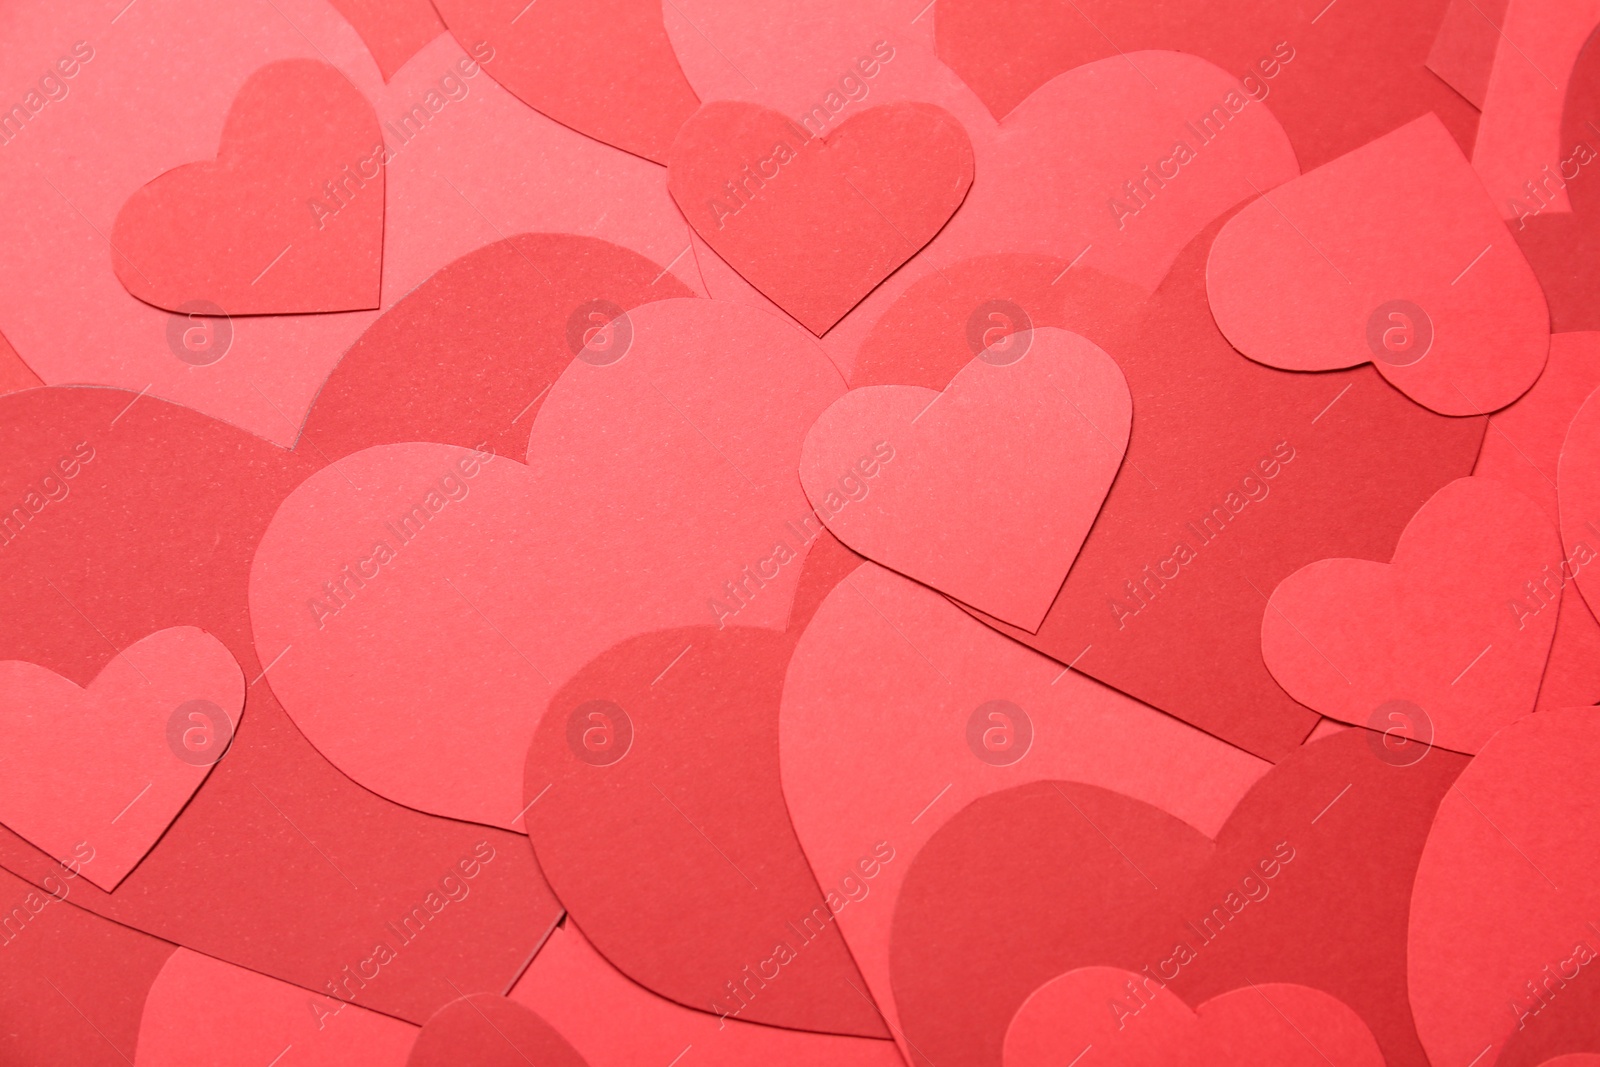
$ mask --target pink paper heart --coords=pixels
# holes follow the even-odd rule
[[[1314,988],[1288,983],[1255,984],[1216,996],[1193,1009],[1171,992],[1144,976],[1112,967],[1088,967],[1067,972],[1037,989],[1015,1014],[1005,1038],[1004,1067],[1057,1067],[1079,1056],[1086,1066],[1115,1063],[1121,1067],[1254,1067],[1382,1067],[1385,1061],[1369,1030],[1356,1013],[1339,1000]]]
[[[241,671],[224,644],[194,626],[160,630],[122,650],[85,689],[35,663],[0,661],[0,726],[6,738],[5,770],[0,775],[0,822],[110,892],[136,866],[206,778],[242,714],[245,688]]]
[[[1384,377],[1413,400],[1444,415],[1477,415],[1505,406],[1528,389],[1544,367],[1549,341],[1548,309],[1537,279],[1464,156],[1438,119],[1428,114],[1260,197],[1224,225],[1212,246],[1206,272],[1211,310],[1224,336],[1245,355],[1268,366],[1300,371],[1340,369],[1371,361]]]
[[[814,507],[838,538],[858,552],[1016,626],[1037,631],[1096,516],[1126,451],[1132,408],[1126,381],[1114,360],[1084,338],[1055,328],[1005,336],[962,369],[942,392],[913,386],[874,386],[850,391],[826,411],[807,435],[800,478]]]
[[[335,68],[312,59],[271,62],[251,75],[231,104],[215,161],[192,163],[165,172],[134,193],[119,211],[111,236],[113,264],[119,279],[132,295],[158,307],[190,313],[203,303],[208,314],[240,315],[347,311],[378,308],[384,229],[384,142],[371,103]]]
[[[619,641],[651,630],[729,622],[782,630],[799,576],[800,542],[788,524],[816,523],[794,476],[804,432],[844,385],[814,339],[766,312],[713,301],[676,298],[635,308],[611,326],[618,348],[579,355],[551,388],[533,424],[526,466],[509,457],[488,458],[458,446],[416,443],[366,448],[313,475],[285,500],[263,538],[252,567],[250,603],[255,640],[271,667],[271,685],[298,726],[343,772],[384,797],[430,812],[516,829],[521,827],[524,756],[549,698],[574,672]]]
[[[1547,516],[1528,498],[1494,479],[1471,477],[1448,483],[1417,511],[1401,536],[1391,564],[1351,559],[1324,559],[1292,573],[1273,591],[1262,621],[1262,654],[1275,679],[1297,700],[1339,721],[1386,730],[1402,723],[1388,719],[1390,710],[1420,722],[1420,731],[1405,736],[1467,753],[1476,752],[1495,730],[1533,709],[1556,623],[1562,586],[1555,573],[1561,562],[1560,543]]]

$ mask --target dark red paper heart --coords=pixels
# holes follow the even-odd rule
[[[669,190],[688,222],[713,250],[750,283],[816,335],[822,335],[884,279],[930,241],[961,204],[973,179],[973,150],[965,131],[950,113],[934,105],[902,102],[868,108],[843,122],[825,138],[816,137],[776,111],[751,104],[723,101],[705,105],[679,131],[670,154]]]
[[[122,390],[49,387],[0,398],[0,502],[17,507],[49,476],[51,500],[20,523],[13,511],[0,557],[0,616],[13,621],[0,635],[0,659],[24,659],[86,685],[120,649],[154,630],[183,625],[200,626],[222,641],[240,664],[248,684],[245,711],[225,756],[138,867],[109,895],[78,879],[72,901],[95,913],[207,954],[313,990],[341,989],[358,1004],[420,1023],[455,996],[450,983],[498,989],[510,983],[560,914],[522,836],[420,814],[381,800],[333,769],[292,725],[270,689],[270,666],[255,654],[246,605],[249,566],[257,541],[279,502],[316,464],[188,409]],[[0,831],[0,865],[46,888],[57,863],[9,831]],[[434,913],[426,898],[441,900],[441,878],[463,879],[462,862],[477,863],[467,896]],[[356,974],[381,940],[396,956],[369,981]],[[94,456],[67,479],[59,462],[81,441]]]
[[[913,862],[895,914],[891,948],[896,1003],[915,1063],[999,1064],[1006,1026],[1029,993],[1054,976],[1083,966],[1108,965],[1163,980],[1191,1005],[1251,982],[1290,982],[1324,990],[1357,1011],[1377,1039],[1391,1067],[1427,1066],[1406,1002],[1406,942],[1412,879],[1438,802],[1468,761],[1455,754],[1413,748],[1397,756],[1369,731],[1353,728],[1306,746],[1271,770],[1243,799],[1214,842],[1169,815],[1113,792],[1074,783],[1034,783],[975,801],[937,832]],[[1173,969],[1178,942],[1190,945],[1192,958]],[[1237,909],[1227,902],[1230,893],[1250,901]],[[1246,887],[1246,875],[1266,892]]]

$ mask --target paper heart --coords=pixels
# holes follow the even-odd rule
[[[1571,421],[1561,448],[1557,479],[1561,533],[1565,548],[1562,575],[1572,577],[1592,612],[1600,610],[1600,568],[1590,564],[1600,546],[1600,468],[1600,389],[1596,389],[1587,398]]]
[[[839,891],[820,889],[795,836],[781,790],[778,757],[778,712],[784,677],[802,619],[782,633],[739,626],[689,628],[648,634],[614,646],[575,675],[553,698],[526,758],[527,831],[543,870],[574,920],[612,964],[650,990],[690,1007],[733,1018],[804,1030],[888,1038],[875,1007],[859,994],[863,982],[831,918]],[[805,566],[796,609],[812,605],[860,561],[827,535],[794,545],[791,566]],[[876,874],[881,857],[868,857],[867,867]]]
[[[161,630],[124,649],[85,689],[35,663],[0,661],[0,718],[11,765],[0,783],[0,821],[57,859],[78,866],[89,880],[107,891],[114,889],[155,843],[210,772],[216,758],[214,734],[231,737],[244,707],[244,678],[226,647],[208,633],[191,626]]]
[[[403,1067],[418,1035],[418,1028],[352,1003],[308,993],[305,989],[181,948],[170,955],[144,997],[134,1067],[199,1067],[203,1064],[267,1063],[291,1049],[296,1062],[309,1067]]]
[[[247,593],[251,557],[280,500],[316,468],[301,457],[196,412],[129,391],[94,388],[46,388],[0,398],[0,499],[39,509],[18,532],[18,513],[9,511],[0,571],[0,660],[27,660],[85,686],[121,660],[115,653],[155,630],[196,625],[222,641],[250,683],[240,725],[223,760],[116,892],[107,893],[13,833],[0,827],[0,863],[46,893],[69,887],[71,903],[120,924],[295,985],[328,993],[328,983],[364,1006],[419,1024],[457,995],[450,983],[500,989],[511,982],[561,914],[523,838],[486,827],[432,818],[383,800],[353,782],[320,756],[287,718],[270,688],[277,666],[256,656],[250,633]],[[381,978],[358,984],[360,970],[371,976],[380,939],[394,955],[381,964]],[[148,793],[115,825],[120,828],[149,798]]]
[[[450,1067],[468,1063],[485,1067],[524,1067],[530,1063],[545,1067],[588,1067],[588,1061],[546,1022],[526,1006],[494,994],[481,993],[468,995],[441,1008],[424,1026],[405,1062],[406,1067]]]
[[[1295,749],[1315,725],[1315,718],[1275,683],[1260,657],[1261,611],[1268,592],[1298,567],[1328,556],[1388,557],[1405,522],[1441,485],[1469,473],[1483,436],[1483,420],[1444,418],[1408,401],[1368,368],[1314,375],[1284,373],[1241,358],[1218,331],[1205,301],[1203,261],[1219,222],[1190,241],[1167,278],[1141,308],[1118,309],[1114,287],[1087,286],[1086,334],[1100,338],[1127,379],[1138,421],[1121,471],[1055,602],[1036,634],[994,621],[1002,633],[1264,758],[1276,759]],[[974,309],[956,307],[948,318],[967,322]],[[893,380],[893,367],[878,365],[875,380]],[[1063,325],[1072,330],[1082,312],[1073,309]],[[1118,324],[1138,319],[1131,333]]]
[[[1133,972],[1193,1005],[1251,984],[1286,982],[1321,990],[1352,1008],[1375,1037],[1390,1067],[1427,1067],[1406,999],[1407,934],[1412,880],[1437,804],[1468,760],[1443,750],[1387,746],[1378,734],[1351,728],[1305,746],[1257,781],[1212,839],[1161,810],[1094,785],[1045,780],[972,801],[944,825],[912,860],[894,917],[892,968],[900,1022],[916,1063],[1001,1064],[1005,1028],[1033,990],[1056,975],[1082,967],[1110,966]],[[1005,917],[1003,922],[972,923],[971,914]]]
[[[1046,327],[998,337],[940,392],[913,386],[879,386],[852,390],[825,411],[807,435],[799,472],[810,501],[835,535],[856,551],[1011,624],[1036,632],[1096,517],[1126,450],[1132,410],[1126,382],[1114,360],[1087,340],[1066,331]]]
[[[1367,1027],[1349,1007],[1320,990],[1287,983],[1265,983],[1220,994],[1192,1009],[1178,997],[1140,975],[1110,967],[1086,967],[1058,976],[1034,991],[1013,1018],[1005,1036],[1004,1067],[1048,1067],[1097,1050],[1087,1062],[1115,1063],[1127,1067],[1200,1067],[1254,1065],[1261,1067],[1383,1067],[1384,1059]]]
[[[1446,415],[1480,414],[1505,406],[1528,389],[1543,369],[1549,345],[1548,311],[1539,284],[1467,161],[1437,118],[1427,115],[1297,179],[1242,209],[1217,235],[1207,264],[1207,286],[1212,311],[1223,334],[1246,356],[1270,366],[1299,371],[1339,369],[1371,362],[1383,377],[1420,404]]]
[[[528,106],[585,135],[653,161],[664,163],[675,132],[700,104],[682,74],[663,26],[661,7],[641,0],[589,0],[544,0],[536,6],[516,0],[439,0],[435,7],[463,46],[495,57],[491,75]]]
[[[256,643],[268,660],[293,646],[272,670],[273,688],[311,742],[352,778],[385,797],[423,810],[510,828],[521,825],[524,756],[547,701],[574,672],[617,641],[662,628],[721,623],[777,628],[787,616],[798,570],[774,560],[774,545],[810,517],[794,472],[805,430],[843,389],[837,373],[812,338],[772,316],[742,306],[703,300],[671,300],[628,311],[613,348],[572,361],[546,398],[531,431],[527,466],[454,446],[414,443],[366,449],[311,477],[284,502],[262,540],[252,570],[250,601]],[[470,718],[459,713],[464,698],[478,710]]]
[[[321,389],[295,447],[329,463],[366,447],[408,441],[429,441],[473,447],[486,443],[494,453],[519,457],[525,453],[529,428],[561,372],[615,316],[646,302],[694,295],[686,285],[641,255],[603,240],[565,234],[520,234],[468,253],[439,271],[387,311],[349,349]]]
[[[1600,105],[1600,34],[1597,30],[1582,45],[1566,78],[1566,95],[1559,126],[1559,142],[1552,141],[1548,157],[1539,142],[1545,140],[1543,115],[1530,123],[1528,144],[1521,143],[1527,134],[1513,129],[1513,124],[1499,119],[1506,149],[1517,149],[1514,159],[1486,161],[1489,165],[1516,164],[1516,158],[1529,149],[1537,151],[1537,173],[1528,165],[1528,175],[1519,179],[1530,184],[1516,187],[1505,204],[1509,227],[1539,278],[1549,304],[1553,329],[1560,331],[1592,330],[1600,326],[1595,297],[1600,288],[1600,273],[1594,266],[1600,247],[1600,198],[1585,177],[1593,175],[1597,156],[1594,135],[1589,123]],[[1531,101],[1524,98],[1506,109],[1506,120],[1528,114]],[[1519,4],[1523,12],[1539,5]]]
[[[862,110],[821,138],[774,111],[753,105],[724,101],[705,105],[679,129],[669,157],[669,191],[694,230],[744,278],[819,337],[874,288],[933,238],[962,202],[973,180],[973,147],[957,119],[937,106],[904,102]]]
[[[696,1062],[706,1067],[744,1067],[755,1062],[810,1067],[904,1067],[892,1041],[846,1037],[754,1024],[686,1008],[647,991],[615,969],[587,942],[575,923],[567,923],[555,929],[508,996],[548,1020],[594,1067],[616,1067],[655,1062],[666,1063],[692,1046]],[[627,1019],[627,1026],[614,1025],[617,1019]]]
[[[1327,559],[1308,565],[1286,578],[1272,593],[1262,619],[1262,655],[1273,676],[1297,700],[1338,721],[1387,729],[1386,710],[1394,701],[1410,705],[1406,713],[1420,720],[1418,732],[1406,735],[1462,752],[1475,753],[1498,728],[1533,710],[1555,628],[1563,580],[1561,544],[1546,514],[1526,496],[1490,478],[1460,478],[1440,490],[1417,512],[1400,537],[1391,564],[1355,559]]]
[[[1354,0],[1326,13],[1289,9],[1268,0],[1238,0],[1223,5],[1194,3],[1148,7],[1103,0],[1078,0],[1073,8],[1040,0],[944,0],[935,19],[939,55],[975,90],[997,117],[1004,117],[1038,87],[1060,73],[1105,58],[1123,59],[1142,50],[1169,49],[1196,55],[1235,75],[1243,91],[1268,103],[1286,129],[1304,168],[1316,167],[1421,114],[1437,113],[1463,148],[1471,144],[1477,112],[1423,66],[1447,0],[1425,0],[1398,13],[1377,0]],[[1373,41],[1369,27],[1380,18],[1387,28],[1382,40]]]
[[[1421,1039],[1434,1063],[1465,1062],[1478,1055],[1486,1062],[1532,1067],[1556,1052],[1600,1052],[1594,1021],[1600,999],[1593,973],[1600,955],[1600,934],[1593,929],[1600,900],[1600,839],[1594,785],[1600,766],[1600,723],[1591,707],[1538,712],[1504,728],[1483,747],[1439,805],[1414,881],[1408,948],[1410,1001]]]
[[[427,0],[329,0],[333,7],[353,25],[371,54],[386,83],[416,52],[446,30],[433,7]]]
[[[1124,790],[1213,833],[1239,796],[1267,769],[1264,763],[1061,666],[993,632],[929,589],[868,562],[833,588],[804,632],[788,669],[779,721],[783,790],[795,831],[820,884],[840,899],[836,922],[893,1032],[898,1033],[890,975],[890,927],[909,868],[932,834],[967,802],[1013,785],[1052,778],[1079,779]],[[872,879],[861,878],[861,862],[889,854]]]
[[[337,69],[315,60],[283,60],[263,66],[245,82],[228,113],[215,162],[191,163],[160,175],[131,196],[118,213],[111,238],[116,275],[130,294],[154,306],[176,311],[236,315],[349,311],[379,307],[384,211],[384,143],[371,105]]]

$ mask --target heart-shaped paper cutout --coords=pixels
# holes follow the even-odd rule
[[[108,891],[114,889],[155,843],[210,772],[218,757],[215,736],[231,737],[243,712],[245,683],[238,665],[221,641],[196,627],[179,627],[158,631],[123,650],[85,689],[35,663],[0,661],[0,721],[10,765],[0,780],[0,821],[61,862],[74,861],[90,881]]]
[[[1160,984],[1141,975],[1111,967],[1087,967],[1058,976],[1035,990],[1012,1019],[1005,1038],[1004,1067],[1057,1067],[1077,1056],[1086,1065],[1115,1063],[1121,1067],[1322,1067],[1330,1063],[1345,1067],[1384,1067],[1384,1057],[1360,1017],[1337,999],[1319,990],[1287,983],[1254,984],[1216,996],[1193,1009]]]
[[[617,334],[569,365],[542,405],[528,447],[529,466],[454,446],[417,443],[368,448],[309,478],[283,504],[262,540],[251,573],[251,616],[258,647],[268,659],[293,646],[273,669],[273,686],[299,727],[337,767],[380,795],[422,810],[509,828],[520,826],[526,749],[550,696],[577,670],[620,640],[662,628],[721,623],[781,628],[798,578],[793,566],[769,574],[774,541],[810,517],[795,471],[805,430],[843,388],[836,371],[812,338],[768,313],[705,299],[644,304],[626,315],[631,341]],[[472,718],[459,714],[465,698],[478,710]]]
[[[781,791],[778,758],[778,713],[786,668],[803,620],[795,619],[786,633],[740,626],[687,628],[649,634],[616,645],[580,671],[555,695],[528,752],[526,825],[541,866],[570,915],[612,964],[647,988],[684,1005],[738,1019],[818,1032],[888,1038],[876,1008],[860,995],[861,978],[832,919],[843,898],[821,890],[796,838]],[[860,561],[825,533],[806,541],[786,530],[772,566],[805,567],[796,607],[805,613]],[[883,855],[868,855],[865,870],[878,874]],[[760,983],[741,990],[747,965]]]
[[[700,104],[683,75],[663,27],[661,7],[647,0],[543,0],[536,4],[515,0],[437,0],[436,8],[465,49],[494,56],[493,77],[527,105],[585,135],[653,161],[665,163],[675,132]]]
[[[544,1067],[588,1067],[588,1063],[560,1034],[528,1007],[499,995],[481,993],[468,995],[441,1008],[425,1025],[405,1061],[406,1067],[453,1067],[469,1063],[481,1067],[525,1067],[531,1063]]]
[[[0,864],[48,893],[69,885],[72,903],[115,922],[306,989],[323,991],[338,976],[343,998],[419,1025],[456,994],[450,984],[499,989],[512,982],[561,913],[522,837],[482,826],[432,818],[384,800],[356,784],[320,756],[286,716],[270,688],[281,648],[258,659],[251,638],[247,595],[251,555],[280,501],[315,468],[303,458],[197,412],[127,390],[48,387],[0,398],[0,499],[44,505],[0,553],[0,639],[0,660],[27,660],[86,687],[143,636],[172,627],[198,626],[223,642],[249,681],[244,714],[222,760],[161,838],[113,894],[104,891],[12,832],[0,827]],[[376,967],[383,976],[362,986],[343,975]],[[224,739],[213,731],[210,750],[193,753],[211,759]],[[196,728],[186,741],[200,746],[206,731]],[[262,930],[291,931],[293,936],[263,936]]]
[[[807,435],[800,468],[801,481],[813,506],[835,535],[856,551],[1012,625],[1036,632],[1097,515],[1126,450],[1132,410],[1127,384],[1115,361],[1085,338],[1052,327],[1007,334],[996,326],[994,343],[966,365],[941,392],[913,386],[879,386],[852,390],[826,410]]]
[[[777,112],[754,105],[724,101],[707,104],[680,128],[670,154],[669,190],[695,232],[750,283],[816,335],[822,335],[885,278],[929,242],[961,204],[973,179],[973,147],[953,115],[933,105],[904,102],[868,108],[842,123],[825,137],[815,136]]]
[[[164,173],[133,194],[118,213],[111,238],[116,275],[132,296],[174,312],[236,315],[351,311],[378,307],[382,263],[386,150],[371,104],[338,70],[316,60],[282,60],[260,68],[244,83],[230,108],[215,161],[192,163]]]
[[[1600,773],[1600,721],[1593,707],[1538,712],[1503,729],[1484,746],[1440,804],[1415,878],[1408,945],[1410,999],[1419,1034],[1432,1061],[1537,1064],[1551,1054],[1575,1051],[1600,1052],[1600,1035],[1594,1027],[1600,935],[1594,928],[1600,901],[1600,830],[1593,784]]]
[[[1160,984],[1191,1005],[1254,983],[1285,982],[1312,987],[1337,998],[1360,1015],[1392,1067],[1427,1067],[1407,1005],[1406,946],[1412,879],[1439,801],[1467,762],[1465,757],[1412,743],[1392,747],[1370,730],[1346,729],[1305,746],[1262,777],[1237,805],[1214,840],[1168,814],[1115,792],[1074,782],[1039,781],[974,801],[947,822],[912,860],[893,920],[893,979],[901,1026],[917,1062],[999,1065],[1005,1028],[1033,989],[1057,974],[1087,966],[1113,966]],[[1005,916],[1006,922],[972,923],[968,915]]]
[[[403,1067],[420,1031],[416,1027],[355,1004],[307,990],[181,947],[169,957],[145,996],[134,1067],[189,1067],[269,1063],[276,1055],[307,1067]]]
[[[445,28],[429,0],[329,0],[333,7],[354,26],[373,58],[386,82],[413,56],[436,37],[445,32]]]
[[[1207,287],[1216,324],[1235,347],[1255,361],[1288,370],[1332,370],[1371,362],[1385,378],[1417,402],[1446,415],[1481,414],[1505,406],[1526,391],[1544,367],[1549,341],[1548,309],[1537,280],[1470,166],[1437,117],[1424,116],[1265,195],[1233,217],[1216,237],[1207,266]]]
[[[1420,710],[1423,729],[1408,736],[1466,753],[1476,752],[1498,728],[1533,710],[1555,628],[1561,588],[1561,542],[1544,510],[1527,497],[1494,479],[1471,477],[1446,485],[1417,512],[1400,537],[1391,564],[1357,559],[1326,559],[1298,570],[1274,589],[1262,619],[1262,654],[1275,679],[1297,700],[1341,722],[1387,729],[1386,710],[1395,701]]]
[[[1241,92],[1266,103],[1288,131],[1302,166],[1313,168],[1429,111],[1438,114],[1464,149],[1470,146],[1478,113],[1423,66],[1448,0],[1422,0],[1399,11],[1377,0],[1340,0],[1339,7],[1320,11],[1286,7],[1271,0],[1136,6],[1112,0],[1075,0],[1071,6],[1040,0],[941,0],[935,20],[939,55],[981,96],[995,116],[1004,116],[1053,76],[1096,60],[1129,57],[1141,50],[1171,49],[1204,58],[1239,78]],[[1369,31],[1380,20],[1386,29],[1378,39]]]
[[[821,886],[839,903],[836,921],[893,1031],[897,1026],[889,973],[890,923],[914,856],[948,818],[974,799],[1017,784],[1060,777],[1121,789],[1214,833],[1235,802],[1267,768],[1261,761],[1042,657],[983,626],[941,595],[872,563],[865,563],[832,589],[803,634],[788,671],[779,723],[783,789],[795,830]],[[874,859],[875,878],[862,879],[862,864]]]

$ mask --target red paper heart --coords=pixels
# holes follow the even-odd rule
[[[995,327],[993,341],[940,392],[913,386],[881,386],[852,390],[825,411],[807,435],[799,473],[811,503],[835,535],[858,552],[1013,625],[1035,632],[1079,551],[1123,459],[1132,413],[1126,382],[1112,357],[1078,335],[1047,327],[1013,334]]]
[[[561,375],[533,423],[526,467],[513,458],[487,458],[457,446],[415,442],[367,449],[313,475],[284,502],[262,540],[252,568],[250,603],[256,642],[267,660],[293,645],[273,670],[273,685],[303,732],[345,773],[379,794],[411,807],[511,829],[521,825],[524,757],[548,698],[581,667],[621,640],[662,628],[723,622],[777,629],[787,617],[798,568],[775,558],[775,543],[810,516],[794,473],[804,432],[843,385],[814,339],[771,314],[707,299],[644,304],[624,316]],[[459,713],[464,698],[478,709],[470,718]]]
[[[1287,983],[1256,984],[1216,996],[1194,1008],[1137,974],[1110,967],[1086,967],[1056,977],[1034,991],[1012,1019],[1005,1038],[1004,1067],[1056,1067],[1076,1056],[1088,1063],[1114,1063],[1128,1067],[1233,1067],[1247,1064],[1262,1067],[1322,1067],[1330,1062],[1345,1067],[1383,1067],[1384,1059],[1367,1027],[1349,1007],[1320,990]]]
[[[1121,368],[1133,397],[1136,424],[1122,469],[1052,608],[1036,634],[995,622],[1003,633],[1266,759],[1292,752],[1316,721],[1275,683],[1260,658],[1261,611],[1269,591],[1300,566],[1331,555],[1387,559],[1405,522],[1441,485],[1469,473],[1482,439],[1483,420],[1443,418],[1409,402],[1368,368],[1313,375],[1283,373],[1242,358],[1218,332],[1207,305],[1202,269],[1216,223],[1190,243],[1156,293],[1142,307],[1115,309],[1096,296],[1084,330],[1063,312],[1066,328],[1097,337]],[[958,303],[945,320],[965,323],[976,308]],[[872,380],[895,381],[893,366],[877,365]],[[1122,321],[1140,325],[1121,342]],[[913,362],[923,384],[936,384]]]
[[[0,781],[0,821],[60,861],[78,863],[89,880],[107,891],[114,889],[155,843],[210,772],[215,760],[185,758],[191,753],[203,753],[214,731],[232,737],[244,705],[244,681],[237,663],[217,639],[194,627],[162,629],[124,649],[85,689],[37,664],[18,661],[0,662],[0,718],[7,741],[9,767]]]
[[[1600,772],[1600,722],[1593,707],[1538,712],[1503,729],[1480,750],[1439,806],[1415,877],[1408,947],[1409,997],[1420,1037],[1434,1063],[1467,1062],[1477,1055],[1483,1062],[1530,1067],[1559,1052],[1600,1052],[1595,1013],[1600,1003],[1600,934],[1595,928],[1600,896],[1600,825],[1592,786]]]
[[[943,0],[935,18],[939,56],[963,77],[997,117],[1005,116],[1036,88],[1059,73],[1094,61],[1152,49],[1170,49],[1202,57],[1241,79],[1245,90],[1265,101],[1284,124],[1304,168],[1316,167],[1421,114],[1438,113],[1460,145],[1470,146],[1478,113],[1423,66],[1447,0],[1427,0],[1398,11],[1378,0],[1342,0],[1338,8],[1319,12],[1285,7],[1270,0],[1235,0],[1226,4],[1131,5],[1111,0],[1077,0],[1072,7],[1041,0]],[[1386,30],[1375,40],[1369,28],[1381,20]]]
[[[645,0],[541,0],[537,4],[516,0],[438,0],[435,6],[462,45],[485,62],[492,58],[491,75],[524,103],[572,129],[633,154],[664,163],[675,133],[699,103],[680,69],[662,23],[662,8]]]
[[[1214,841],[1162,811],[1092,785],[1044,781],[979,799],[950,820],[913,860],[893,923],[893,975],[902,1028],[918,1063],[999,1064],[1005,1028],[1032,990],[1055,975],[1082,967],[1115,966],[1194,1004],[1253,983],[1286,982],[1321,990],[1352,1008],[1375,1037],[1390,1067],[1426,1067],[1406,996],[1407,929],[1412,910],[1412,879],[1439,801],[1468,761],[1459,755],[1415,745],[1392,750],[1370,731],[1350,729],[1307,745],[1268,772],[1239,803]]]
[[[543,1067],[588,1067],[588,1062],[551,1026],[527,1007],[499,995],[483,993],[468,995],[441,1008],[425,1025],[405,1062],[406,1067],[455,1067],[469,1063],[478,1067],[525,1067],[531,1063]]]
[[[974,799],[1026,782],[1068,777],[1122,790],[1211,832],[1267,766],[1244,753],[1040,656],[982,625],[936,592],[868,562],[831,591],[800,640],[785,681],[779,725],[784,796],[801,845],[822,887],[833,894],[838,926],[893,1030],[897,1027],[890,977],[890,926],[914,857],[947,820]]]
[[[132,195],[119,212],[112,231],[113,263],[118,278],[131,295],[163,309],[240,315],[348,311],[379,307],[384,211],[384,143],[370,102],[336,69],[316,60],[270,62],[247,79],[230,108],[215,161],[186,164],[160,175]]]
[[[790,654],[812,606],[859,560],[825,533],[808,545],[796,544],[805,566],[795,619],[784,633],[738,626],[662,631],[620,643],[583,669],[555,695],[529,750],[527,763],[528,831],[543,870],[572,917],[613,965],[648,988],[687,1006],[747,1021],[827,1033],[888,1038],[876,1008],[860,994],[863,982],[831,918],[839,896],[821,891],[795,836],[780,786],[777,739],[779,702]]]
[[[821,336],[885,278],[929,242],[961,204],[973,179],[973,152],[965,131],[949,112],[929,104],[897,103],[866,109],[841,124],[825,138],[815,137],[776,111],[748,104],[716,101],[700,109],[679,131],[670,154],[669,191],[696,232],[749,282],[815,334]]]
[[[1391,564],[1355,559],[1325,559],[1291,574],[1272,593],[1262,621],[1262,654],[1274,677],[1293,697],[1325,715],[1351,724],[1387,727],[1373,722],[1393,700],[1416,706],[1431,726],[1411,736],[1461,752],[1475,753],[1498,728],[1533,710],[1555,628],[1560,589],[1561,544],[1546,514],[1526,496],[1493,479],[1460,478],[1439,491],[1417,512],[1400,537]]]
[[[1505,406],[1528,389],[1544,367],[1549,343],[1548,311],[1536,277],[1504,226],[1472,168],[1437,118],[1427,115],[1263,196],[1233,217],[1217,235],[1207,264],[1210,307],[1223,334],[1246,356],[1273,367],[1300,371],[1340,369],[1371,361],[1381,375],[1412,399],[1445,415],[1481,414]]]

